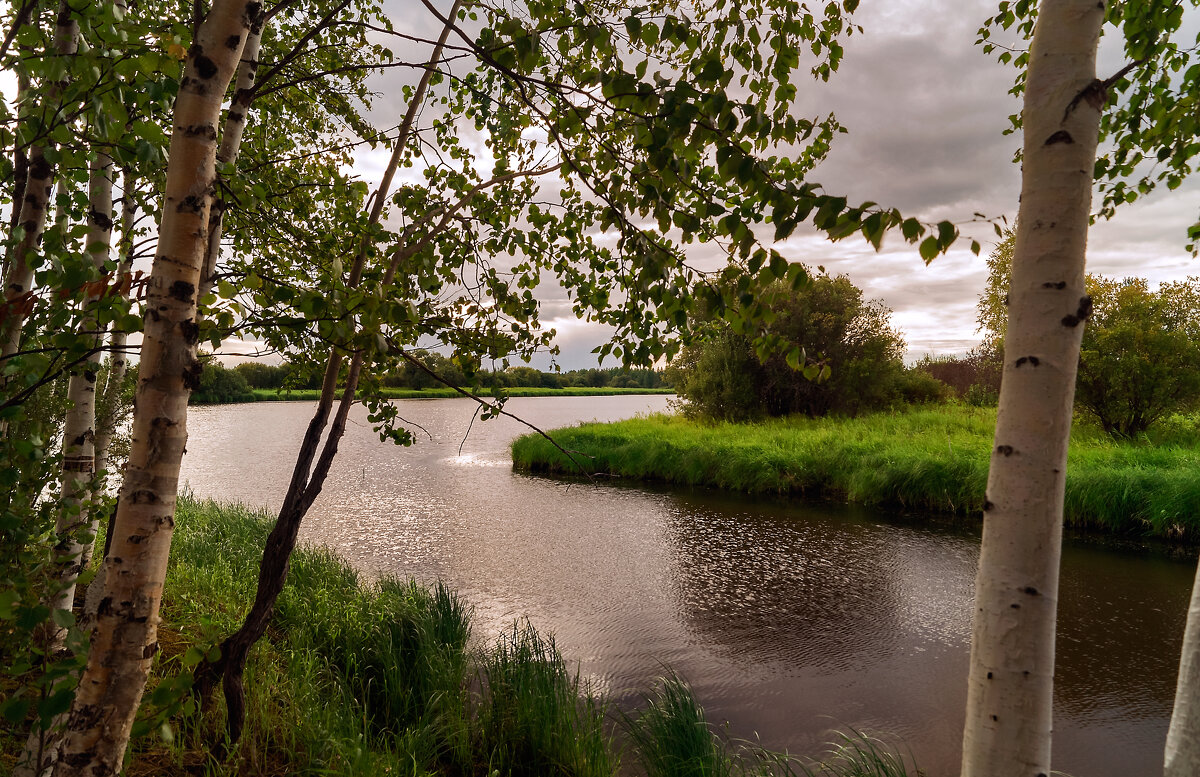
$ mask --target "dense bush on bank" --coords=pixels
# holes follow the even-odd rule
[[[299,548],[268,636],[253,648],[245,679],[249,704],[245,734],[232,753],[221,756],[224,722],[220,703],[204,714],[196,710],[188,692],[191,671],[212,644],[238,626],[253,595],[259,555],[269,528],[267,517],[242,507],[180,500],[158,638],[161,651],[135,733],[126,775],[402,775],[615,777],[623,755],[640,763],[647,777],[667,777],[682,774],[743,775],[804,774],[838,777],[904,777],[902,759],[879,750],[874,740],[855,738],[832,754],[828,764],[804,764],[753,748],[735,747],[713,731],[687,687],[672,677],[647,697],[646,709],[617,717],[565,662],[551,639],[519,621],[488,647],[471,641],[471,609],[448,589],[389,579],[369,583],[327,550]],[[10,771],[25,740],[23,722],[0,719],[0,771]],[[16,686],[6,677],[0,690],[8,695]]]
[[[704,423],[662,414],[608,424],[590,424],[558,430],[551,435],[591,471],[692,486],[704,486],[761,494],[799,494],[945,512],[970,513],[982,510],[996,410],[943,405],[860,417],[815,419],[797,417],[752,424]],[[1094,425],[1078,424],[1073,432],[1066,489],[1066,519],[1068,526],[1191,540],[1200,536],[1200,419],[1176,416],[1135,441],[1115,441]],[[544,439],[529,434],[513,443],[514,467],[537,472],[578,473],[580,468]]]

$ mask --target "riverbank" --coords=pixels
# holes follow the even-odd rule
[[[664,414],[607,424],[587,424],[551,432],[555,440],[595,472],[678,485],[709,487],[755,494],[786,494],[842,499],[858,503],[962,514],[979,513],[982,509],[996,410],[944,405],[843,419],[794,418],[750,424],[708,424]],[[1079,424],[1073,429],[1065,498],[1066,525],[1115,533],[1193,541],[1200,537],[1200,428],[1196,419],[1176,418],[1164,423],[1142,440],[1117,443],[1092,426]],[[578,474],[579,468],[543,438],[529,434],[513,442],[513,467],[527,471],[558,474]]]
[[[673,388],[650,389],[646,388],[576,387],[557,388],[535,387],[513,387],[502,390],[506,396],[515,397],[592,396],[637,395],[667,395],[675,393]],[[223,403],[199,402],[195,404],[238,404],[253,401],[316,401],[321,393],[318,389],[257,389],[252,389],[253,399],[246,396],[233,402]],[[385,388],[382,393],[387,399],[435,399],[454,398],[463,396],[460,392],[450,388],[411,389]],[[480,389],[477,394],[482,397],[493,397],[496,393],[491,389]]]
[[[616,711],[577,676],[558,651],[552,638],[519,621],[488,646],[471,638],[471,607],[443,586],[427,588],[408,581],[385,579],[370,584],[328,550],[298,548],[268,636],[252,650],[246,674],[247,701],[246,730],[238,747],[227,758],[214,755],[225,731],[220,702],[204,716],[193,709],[187,691],[191,671],[212,644],[237,627],[254,590],[259,557],[269,526],[267,515],[234,506],[180,499],[158,639],[161,648],[135,731],[127,775],[330,775],[392,774],[429,775],[559,775],[603,777],[632,773],[622,760],[636,763],[633,773],[656,777],[678,776],[681,762],[689,773],[740,775],[782,774],[779,757],[752,747],[731,744],[710,727],[686,685],[672,676],[647,695],[645,707],[628,715]],[[825,765],[787,761],[797,775],[905,777],[903,759],[869,739],[851,739]],[[24,739],[24,727],[0,720],[0,766],[12,767]]]

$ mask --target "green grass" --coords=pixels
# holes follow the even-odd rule
[[[621,716],[623,729],[628,735],[634,754],[645,777],[906,777],[910,772],[917,777],[923,774],[894,749],[878,739],[855,732],[839,735],[821,761],[805,761],[767,750],[754,743],[728,740],[713,729],[689,687],[678,676],[670,675],[662,680],[637,713]]]
[[[675,390],[668,388],[607,388],[572,387],[562,388],[528,387],[513,387],[505,390],[506,395],[514,397],[568,396],[595,396],[657,394],[671,394]],[[252,389],[256,401],[316,401],[321,393],[316,389],[292,389],[278,391],[274,389]],[[427,399],[450,398],[462,396],[459,392],[449,388],[435,388],[419,390],[386,388],[382,394],[389,399]],[[480,396],[489,397],[494,395],[489,388],[478,391]]]
[[[518,621],[491,646],[472,643],[470,607],[443,586],[428,587],[393,579],[368,582],[330,552],[305,546],[296,551],[270,630],[251,652],[245,677],[247,694],[246,730],[238,746],[225,756],[222,704],[198,712],[188,691],[191,670],[210,647],[239,625],[254,591],[259,555],[269,527],[266,515],[241,507],[185,499],[180,499],[158,637],[160,649],[137,724],[125,773],[131,777],[198,775],[221,777],[237,775],[395,775],[461,777],[614,777],[631,773],[620,763],[633,741],[640,753],[651,737],[662,752],[692,751],[708,738],[715,763],[757,764],[756,771],[710,772],[716,774],[808,774],[806,765],[744,745],[732,750],[712,734],[688,689],[675,679],[676,703],[656,731],[641,737],[614,724],[614,713],[568,665],[551,638]],[[0,719],[0,766],[12,766],[25,740],[25,727]],[[895,772],[856,772],[854,777],[892,777]],[[6,677],[0,691],[10,693],[17,681]],[[647,711],[639,719],[642,726],[655,715]],[[666,719],[683,711],[683,723]],[[761,771],[765,764],[787,771]]]
[[[854,502],[953,513],[973,513],[982,509],[996,410],[944,405],[853,418],[792,418],[752,424],[709,424],[661,414],[607,424],[588,424],[555,431],[552,437],[592,471],[687,486],[701,486],[757,494],[793,494],[844,499]],[[1200,534],[1200,420],[1177,416],[1139,440],[1116,442],[1088,424],[1078,424],[1073,432],[1066,490],[1066,521],[1069,526],[1113,532],[1193,540]],[[512,444],[514,467],[525,471],[578,474],[578,467],[542,438],[528,434]]]

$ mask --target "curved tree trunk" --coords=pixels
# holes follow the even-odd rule
[[[1082,326],[1091,309],[1084,287],[1084,263],[1100,112],[1105,96],[1095,76],[1095,57],[1105,8],[1095,0],[1047,0],[1041,3],[1032,45],[1023,113],[1024,140],[1022,188],[1013,263],[1003,379],[987,489],[982,550],[978,571],[962,771],[963,777],[1044,777],[1050,773],[1055,628],[1066,462]]]
[[[1173,712],[1167,736],[1165,754],[1164,777],[1197,777],[1200,773],[1200,566],[1198,568],[1187,617]]]
[[[197,341],[196,294],[205,255],[208,220],[214,191],[216,139],[222,103],[238,62],[252,18],[258,13],[259,3],[246,0],[215,0],[189,52],[176,103],[158,245],[149,283],[130,458],[113,527],[113,539],[105,560],[106,584],[98,609],[87,665],[70,712],[67,735],[54,775],[109,775],[118,773],[154,654],[161,598],[172,534],[180,465],[186,439],[186,407],[189,394],[197,384],[201,367],[194,354]]]
[[[338,449],[350,408],[354,403],[358,380],[364,361],[361,352],[352,356],[334,420],[322,447],[321,438],[330,414],[343,356],[335,345],[328,359],[319,403],[302,442],[284,503],[265,545],[254,602],[242,626],[221,644],[219,659],[214,663],[203,662],[195,672],[195,687],[203,705],[207,700],[217,677],[221,677],[228,712],[227,721],[230,741],[236,743],[240,738],[244,725],[245,696],[242,680],[249,650],[265,633],[279,594],[283,588],[302,520],[320,492]],[[381,218],[395,172],[451,29],[451,24],[445,24],[398,130],[393,153],[373,199],[373,206],[368,216],[368,225],[377,224]],[[360,283],[369,246],[364,242],[357,251],[346,285],[353,288]],[[446,18],[453,20],[465,0],[455,0]],[[395,263],[385,275],[383,286],[390,283],[395,271]]]

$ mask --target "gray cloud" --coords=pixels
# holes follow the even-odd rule
[[[838,137],[829,158],[812,176],[829,191],[858,200],[872,200],[925,219],[969,220],[976,210],[991,216],[1015,216],[1020,186],[1019,168],[1010,161],[1020,136],[1002,134],[1019,103],[1008,92],[1016,72],[974,46],[977,28],[994,9],[993,0],[879,0],[865,3],[857,18],[865,31],[846,40],[844,63],[828,84],[801,81],[798,113],[809,117],[834,111],[850,133]],[[859,239],[830,244],[808,233],[791,239],[781,247],[787,257],[847,274],[872,298],[882,298],[894,311],[893,321],[905,334],[912,354],[963,352],[976,343],[974,305],[986,277],[983,260],[958,249],[926,266],[914,249],[891,237],[879,254]],[[1199,184],[1189,184],[1174,192],[1157,193],[1145,202],[1123,208],[1111,222],[1099,222],[1090,235],[1089,269],[1114,276],[1141,275],[1156,281],[1180,279],[1200,271],[1183,249],[1186,227],[1196,220]],[[538,291],[544,303],[543,322],[560,330],[563,368],[590,366],[596,359],[589,351],[609,336],[601,326],[574,322],[563,290],[550,286]],[[393,1],[395,26],[410,34],[433,37],[437,24],[421,7]],[[394,123],[399,110],[399,85],[412,75],[397,74],[381,79],[376,114],[382,124]],[[1113,71],[1122,63],[1119,45],[1102,47],[1101,72]],[[989,225],[968,225],[963,231],[983,241],[986,254],[994,237]],[[692,263],[711,267],[715,256],[703,246],[693,246]]]

